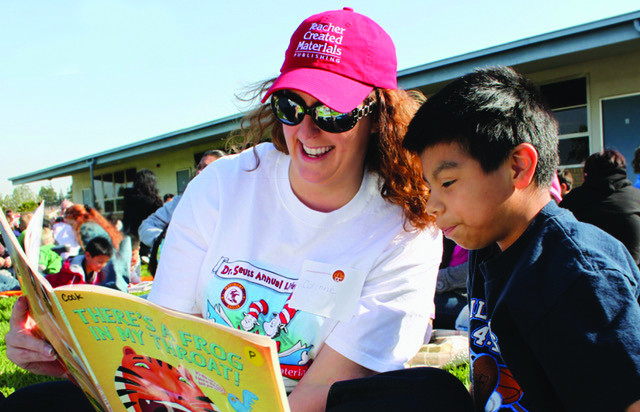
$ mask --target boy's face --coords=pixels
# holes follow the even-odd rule
[[[27,227],[30,220],[30,217],[25,216],[21,216],[19,223],[19,230],[23,231],[26,230]]]
[[[490,245],[496,241],[503,251],[514,242],[519,235],[513,235],[511,224],[514,215],[512,211],[511,196],[514,190],[512,184],[509,163],[505,162],[499,169],[488,174],[483,171],[479,162],[473,158],[456,143],[441,143],[422,151],[421,160],[424,176],[431,191],[427,207],[428,212],[436,217],[436,222],[445,236],[453,240],[462,247],[468,249],[479,249]]]
[[[87,252],[85,252],[85,269],[87,273],[95,272],[99,272],[107,264],[110,259],[110,256],[104,255],[92,256]]]

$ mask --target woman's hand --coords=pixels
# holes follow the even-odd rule
[[[53,348],[46,342],[33,334],[32,330],[35,325],[28,325],[32,322],[28,315],[28,303],[26,297],[21,297],[16,302],[13,309],[10,321],[10,329],[5,338],[7,349],[7,357],[18,366],[35,374],[42,375],[47,375],[57,377],[63,377],[67,376],[66,372],[61,363],[57,360],[57,356]]]

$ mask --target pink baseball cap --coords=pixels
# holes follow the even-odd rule
[[[367,97],[374,87],[393,89],[397,89],[397,61],[394,44],[388,34],[375,21],[346,7],[342,10],[333,10],[314,15],[303,21],[291,38],[279,76],[262,99],[263,104],[274,91],[284,89],[292,89],[305,92],[335,110],[342,112],[348,112],[354,109]]]

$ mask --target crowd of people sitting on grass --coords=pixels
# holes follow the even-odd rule
[[[38,268],[53,287],[70,284],[81,284],[86,283],[102,285],[125,291],[132,280],[132,275],[139,272],[139,260],[133,252],[132,245],[132,237],[121,232],[95,209],[85,205],[75,204],[65,200],[59,212],[43,220]],[[4,260],[9,262],[0,273],[0,292],[20,290],[20,286],[12,267],[4,238],[2,249],[7,256]],[[17,219],[18,225],[10,221],[16,229],[18,244],[24,249],[24,237],[26,227],[33,216],[33,212],[23,212]],[[7,211],[6,215],[12,216],[12,211]]]
[[[163,205],[156,192],[135,186],[127,197],[137,208],[128,212],[125,205],[124,230],[138,231],[143,244],[157,252],[159,239],[166,239],[149,300],[162,306],[253,333],[267,335],[280,344],[289,338],[309,345],[307,360],[280,364],[292,411],[411,410],[443,411],[612,410],[640,411],[640,193],[626,177],[626,160],[614,149],[596,153],[585,160],[584,185],[574,189],[572,175],[559,171],[558,124],[535,84],[509,67],[482,68],[456,79],[430,98],[398,89],[395,48],[387,33],[374,21],[347,8],[310,16],[294,31],[280,75],[255,89],[261,103],[242,124],[247,150],[215,162],[191,182],[184,194]],[[82,252],[64,262],[52,281],[95,283],[120,289],[127,284],[132,261],[132,242],[93,209],[74,204],[63,214]],[[438,368],[403,368],[431,333],[434,319],[437,327],[468,329],[472,390]],[[24,368],[61,377],[52,348],[32,333],[26,323],[26,306],[18,300],[6,339],[8,358]],[[288,292],[251,277],[231,279],[239,290],[258,299],[233,306],[227,299],[226,261],[245,273],[255,269],[302,283],[321,273],[335,276],[331,292],[298,288]],[[4,405],[50,409],[58,399],[74,411],[92,407],[81,391],[68,380],[16,391]],[[210,307],[224,306],[246,316],[236,324]],[[339,58],[317,53],[322,44],[341,49]],[[145,221],[139,215],[143,209],[150,213]]]

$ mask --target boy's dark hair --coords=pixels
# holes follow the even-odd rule
[[[539,159],[534,178],[538,186],[549,186],[559,162],[558,149],[558,126],[552,112],[545,102],[538,88],[528,79],[509,67],[499,66],[477,70],[451,82],[440,91],[427,100],[413,118],[404,140],[404,147],[415,153],[421,153],[427,148],[440,143],[457,143],[472,157],[478,161],[485,172],[489,173],[499,168],[518,144],[531,143],[538,152]]]
[[[585,181],[596,179],[608,176],[615,172],[623,172],[626,176],[626,160],[620,152],[612,149],[606,149],[601,152],[594,153],[587,158],[584,165],[584,169]]]
[[[167,193],[163,195],[163,201],[165,202],[170,199],[171,199],[175,196],[174,195],[173,193]]]
[[[111,256],[113,252],[113,247],[110,240],[106,238],[101,236],[97,236],[90,240],[87,244],[85,248],[85,252],[88,252],[92,257],[101,256]]]

